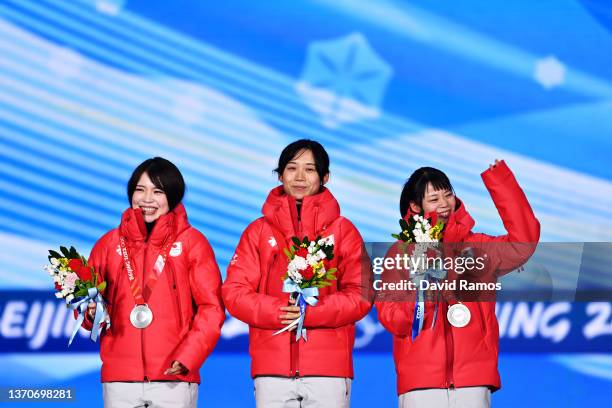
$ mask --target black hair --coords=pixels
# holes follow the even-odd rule
[[[401,193],[400,202],[400,208],[401,216],[404,217],[408,212],[410,203],[414,202],[420,207],[422,207],[422,202],[428,185],[430,182],[434,190],[449,190],[454,193],[454,191],[449,179],[443,171],[430,167],[421,167],[412,173],[412,174],[406,182]]]
[[[178,168],[171,162],[161,157],[155,157],[146,160],[136,167],[129,180],[127,186],[127,192],[128,200],[131,204],[132,198],[138,182],[143,173],[147,173],[152,183],[158,188],[164,191],[168,200],[169,211],[171,211],[182,201],[185,191],[185,183],[182,175]]]
[[[282,151],[278,161],[278,166],[274,171],[280,176],[282,175],[289,162],[297,157],[302,151],[309,150],[312,152],[314,158],[316,170],[322,184],[324,178],[329,172],[329,157],[326,151],[322,145],[314,140],[306,139],[301,139],[287,145]]]

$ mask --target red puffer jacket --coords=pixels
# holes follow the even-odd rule
[[[435,305],[434,301],[426,302],[423,330],[413,341],[411,333],[415,305],[414,301],[386,301],[377,299],[376,305],[379,320],[394,336],[394,357],[397,376],[397,393],[402,394],[415,389],[481,386],[488,386],[494,391],[501,387],[498,365],[499,334],[494,301],[462,302],[470,309],[471,319],[467,326],[460,328],[452,327],[445,316],[450,303],[438,302],[438,317],[432,328]],[[531,256],[539,239],[540,226],[522,190],[508,167],[502,162],[491,170],[483,172],[482,177],[507,230],[507,235],[491,236],[471,231],[475,223],[459,200],[457,210],[449,217],[444,234],[444,244],[464,242],[481,254],[485,253],[484,269],[478,272],[478,276],[471,277],[471,281],[494,282],[497,276],[517,268]],[[452,269],[448,274],[449,281],[458,277]]]
[[[184,206],[180,203],[173,211],[160,217],[146,242],[146,228],[140,212],[129,209],[124,212],[120,226],[104,235],[94,246],[89,261],[108,284],[103,296],[109,304],[111,323],[110,330],[104,330],[101,337],[102,382],[160,380],[200,382],[199,369],[216,344],[225,316],[221,298],[221,277],[213,251],[206,238],[188,223]],[[120,235],[125,237],[135,276],[143,286],[143,271],[150,272],[164,243],[174,237],[174,241],[163,270],[149,297],[145,299],[154,316],[151,324],[144,329],[136,329],[130,322],[130,314],[135,304],[120,248]],[[190,370],[186,375],[164,375],[164,371],[170,367],[173,360],[179,361]],[[83,325],[91,330],[90,322]]]
[[[223,286],[223,298],[229,312],[250,326],[250,354],[252,358],[251,376],[322,376],[353,377],[352,354],[355,332],[354,323],[367,314],[371,307],[371,301],[367,296],[369,284],[369,260],[359,233],[349,220],[341,216],[337,201],[327,189],[315,195],[304,197],[299,220],[295,199],[283,193],[283,186],[271,190],[262,210],[264,216],[251,223],[244,232],[228,268],[226,281]],[[308,340],[295,341],[295,332],[286,332],[273,336],[274,332],[282,328],[280,307],[288,304],[289,294],[282,292],[282,277],[286,274],[288,260],[282,249],[288,247],[292,236],[315,238],[319,236],[325,237],[334,236],[334,258],[329,267],[337,267],[337,280],[335,285],[320,289],[318,305],[307,307],[305,319]]]

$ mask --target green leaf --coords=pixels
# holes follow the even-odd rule
[[[75,297],[81,297],[89,295],[87,289],[80,289],[74,293]]]
[[[290,251],[292,255],[295,254],[296,251],[294,246],[291,246]]]
[[[301,241],[296,237],[292,237],[292,242],[299,248],[301,245]]]
[[[303,239],[302,243],[305,245],[308,245],[309,243],[308,237],[306,235]]]
[[[400,228],[401,226],[402,231],[410,229],[408,224],[406,220],[402,218],[402,219],[399,220]]]
[[[76,249],[72,246],[70,248],[70,258],[73,259],[79,259],[80,257]]]
[[[292,252],[287,249],[288,248],[283,248],[283,250],[286,256],[290,259],[292,258]]]
[[[327,269],[327,273],[331,273],[332,274],[336,272],[337,270],[337,268],[330,268],[328,271]]]
[[[60,250],[63,255],[62,257],[69,258],[70,258],[70,254],[69,250],[65,247],[64,246],[60,246]]]
[[[48,258],[55,258],[59,260],[59,259],[63,257],[62,255],[57,252],[53,250],[49,250],[50,257]]]
[[[106,288],[106,282],[104,281],[98,285],[97,288],[99,292],[101,292],[105,290]]]
[[[397,240],[401,240],[400,236],[397,234],[391,234],[391,236]]]

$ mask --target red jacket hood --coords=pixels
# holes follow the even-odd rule
[[[451,213],[445,226],[443,237],[444,242],[461,242],[470,232],[475,225],[475,221],[468,212],[463,203],[459,198],[456,198],[456,209]],[[425,214],[425,218],[431,218],[431,225],[435,225],[437,221],[437,213],[434,211]],[[413,212],[411,208],[408,208],[408,211],[404,218],[406,220],[418,213]]]
[[[327,188],[322,187],[321,191],[315,195],[304,197],[302,201],[300,217],[302,233],[313,238],[317,235],[336,219],[340,216],[340,208],[338,202]],[[282,185],[271,190],[262,208],[262,212],[266,221],[281,232],[288,238],[298,235],[298,218],[296,202],[295,198],[285,193]]]
[[[151,244],[155,246],[161,246],[165,240],[170,235],[178,236],[182,232],[190,227],[184,205],[180,203],[170,212],[163,215],[157,220],[153,229],[148,239]],[[140,210],[129,208],[124,211],[119,229],[121,235],[126,237],[129,242],[144,242],[147,238],[147,232],[144,219]]]

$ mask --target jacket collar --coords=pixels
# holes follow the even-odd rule
[[[170,212],[161,216],[155,223],[155,225],[148,239],[149,243],[155,246],[162,246],[166,239],[174,238],[186,229],[190,227],[185,209],[181,202]],[[132,243],[139,243],[144,242],[147,238],[147,232],[143,216],[141,211],[129,208],[124,211],[119,229],[122,236],[125,236],[128,241]]]
[[[338,202],[327,188],[322,187],[320,192],[314,195],[305,197],[302,201],[300,214],[301,228],[301,234],[309,236],[312,239],[321,234],[332,222],[340,216],[340,208]],[[266,221],[281,232],[287,239],[298,235],[300,229],[298,219],[296,200],[285,193],[282,185],[271,190],[262,208],[262,212]]]

